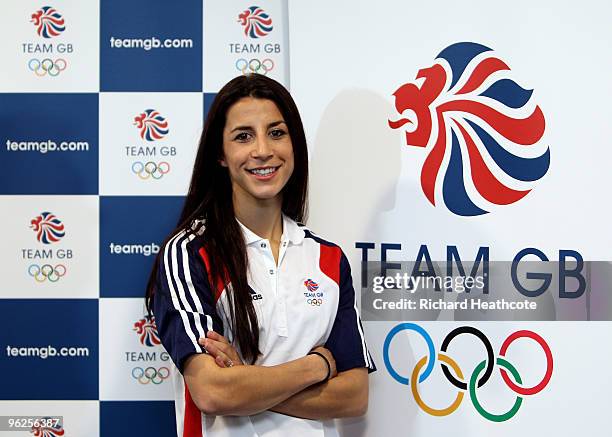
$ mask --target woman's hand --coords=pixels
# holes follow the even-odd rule
[[[222,335],[211,330],[206,333],[206,338],[199,338],[198,343],[205,348],[209,355],[210,355],[214,358],[217,365],[222,368],[243,365],[243,363],[235,347]]]
[[[319,346],[315,348],[310,352],[316,352],[323,355],[328,362],[330,367],[330,375],[329,379],[331,379],[335,377],[338,373],[336,367],[336,363],[334,358],[332,354],[329,350],[322,346]]]

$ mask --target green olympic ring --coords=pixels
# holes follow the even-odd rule
[[[484,418],[494,422],[502,422],[510,419],[517,413],[521,406],[523,398],[521,396],[517,396],[516,401],[509,411],[505,413],[497,415],[489,412],[485,410],[477,399],[476,390],[477,381],[486,364],[486,360],[483,360],[475,369],[470,378],[469,387],[470,397],[475,408]],[[504,358],[498,357],[496,363],[500,366],[510,371],[510,372],[518,383],[521,384],[522,382],[521,378],[516,368],[506,360]]]

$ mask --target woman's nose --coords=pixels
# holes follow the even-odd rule
[[[258,136],[254,143],[254,147],[252,152],[252,156],[260,159],[264,159],[269,158],[273,154],[271,146],[269,142],[270,140],[265,136]]]

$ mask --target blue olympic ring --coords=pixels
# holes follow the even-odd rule
[[[412,323],[401,323],[396,326],[388,333],[384,343],[383,352],[384,363],[390,375],[398,382],[404,385],[409,385],[409,378],[406,378],[398,374],[393,367],[389,358],[389,350],[392,339],[398,333],[404,330],[411,330],[420,334],[426,341],[429,351],[429,358],[427,366],[419,378],[419,382],[423,382],[428,377],[432,371],[435,363],[435,350],[433,341],[429,334],[419,325]]]

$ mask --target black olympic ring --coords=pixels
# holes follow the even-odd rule
[[[482,387],[488,380],[492,374],[495,362],[493,349],[491,344],[485,335],[479,330],[470,326],[463,326],[455,329],[448,334],[442,343],[440,350],[445,353],[451,341],[457,336],[463,334],[471,334],[477,337],[484,344],[487,354],[487,363],[486,370],[482,377],[478,381],[478,388]],[[459,380],[453,376],[445,363],[441,362],[443,372],[447,379],[456,387],[465,391],[468,388],[467,383]]]

